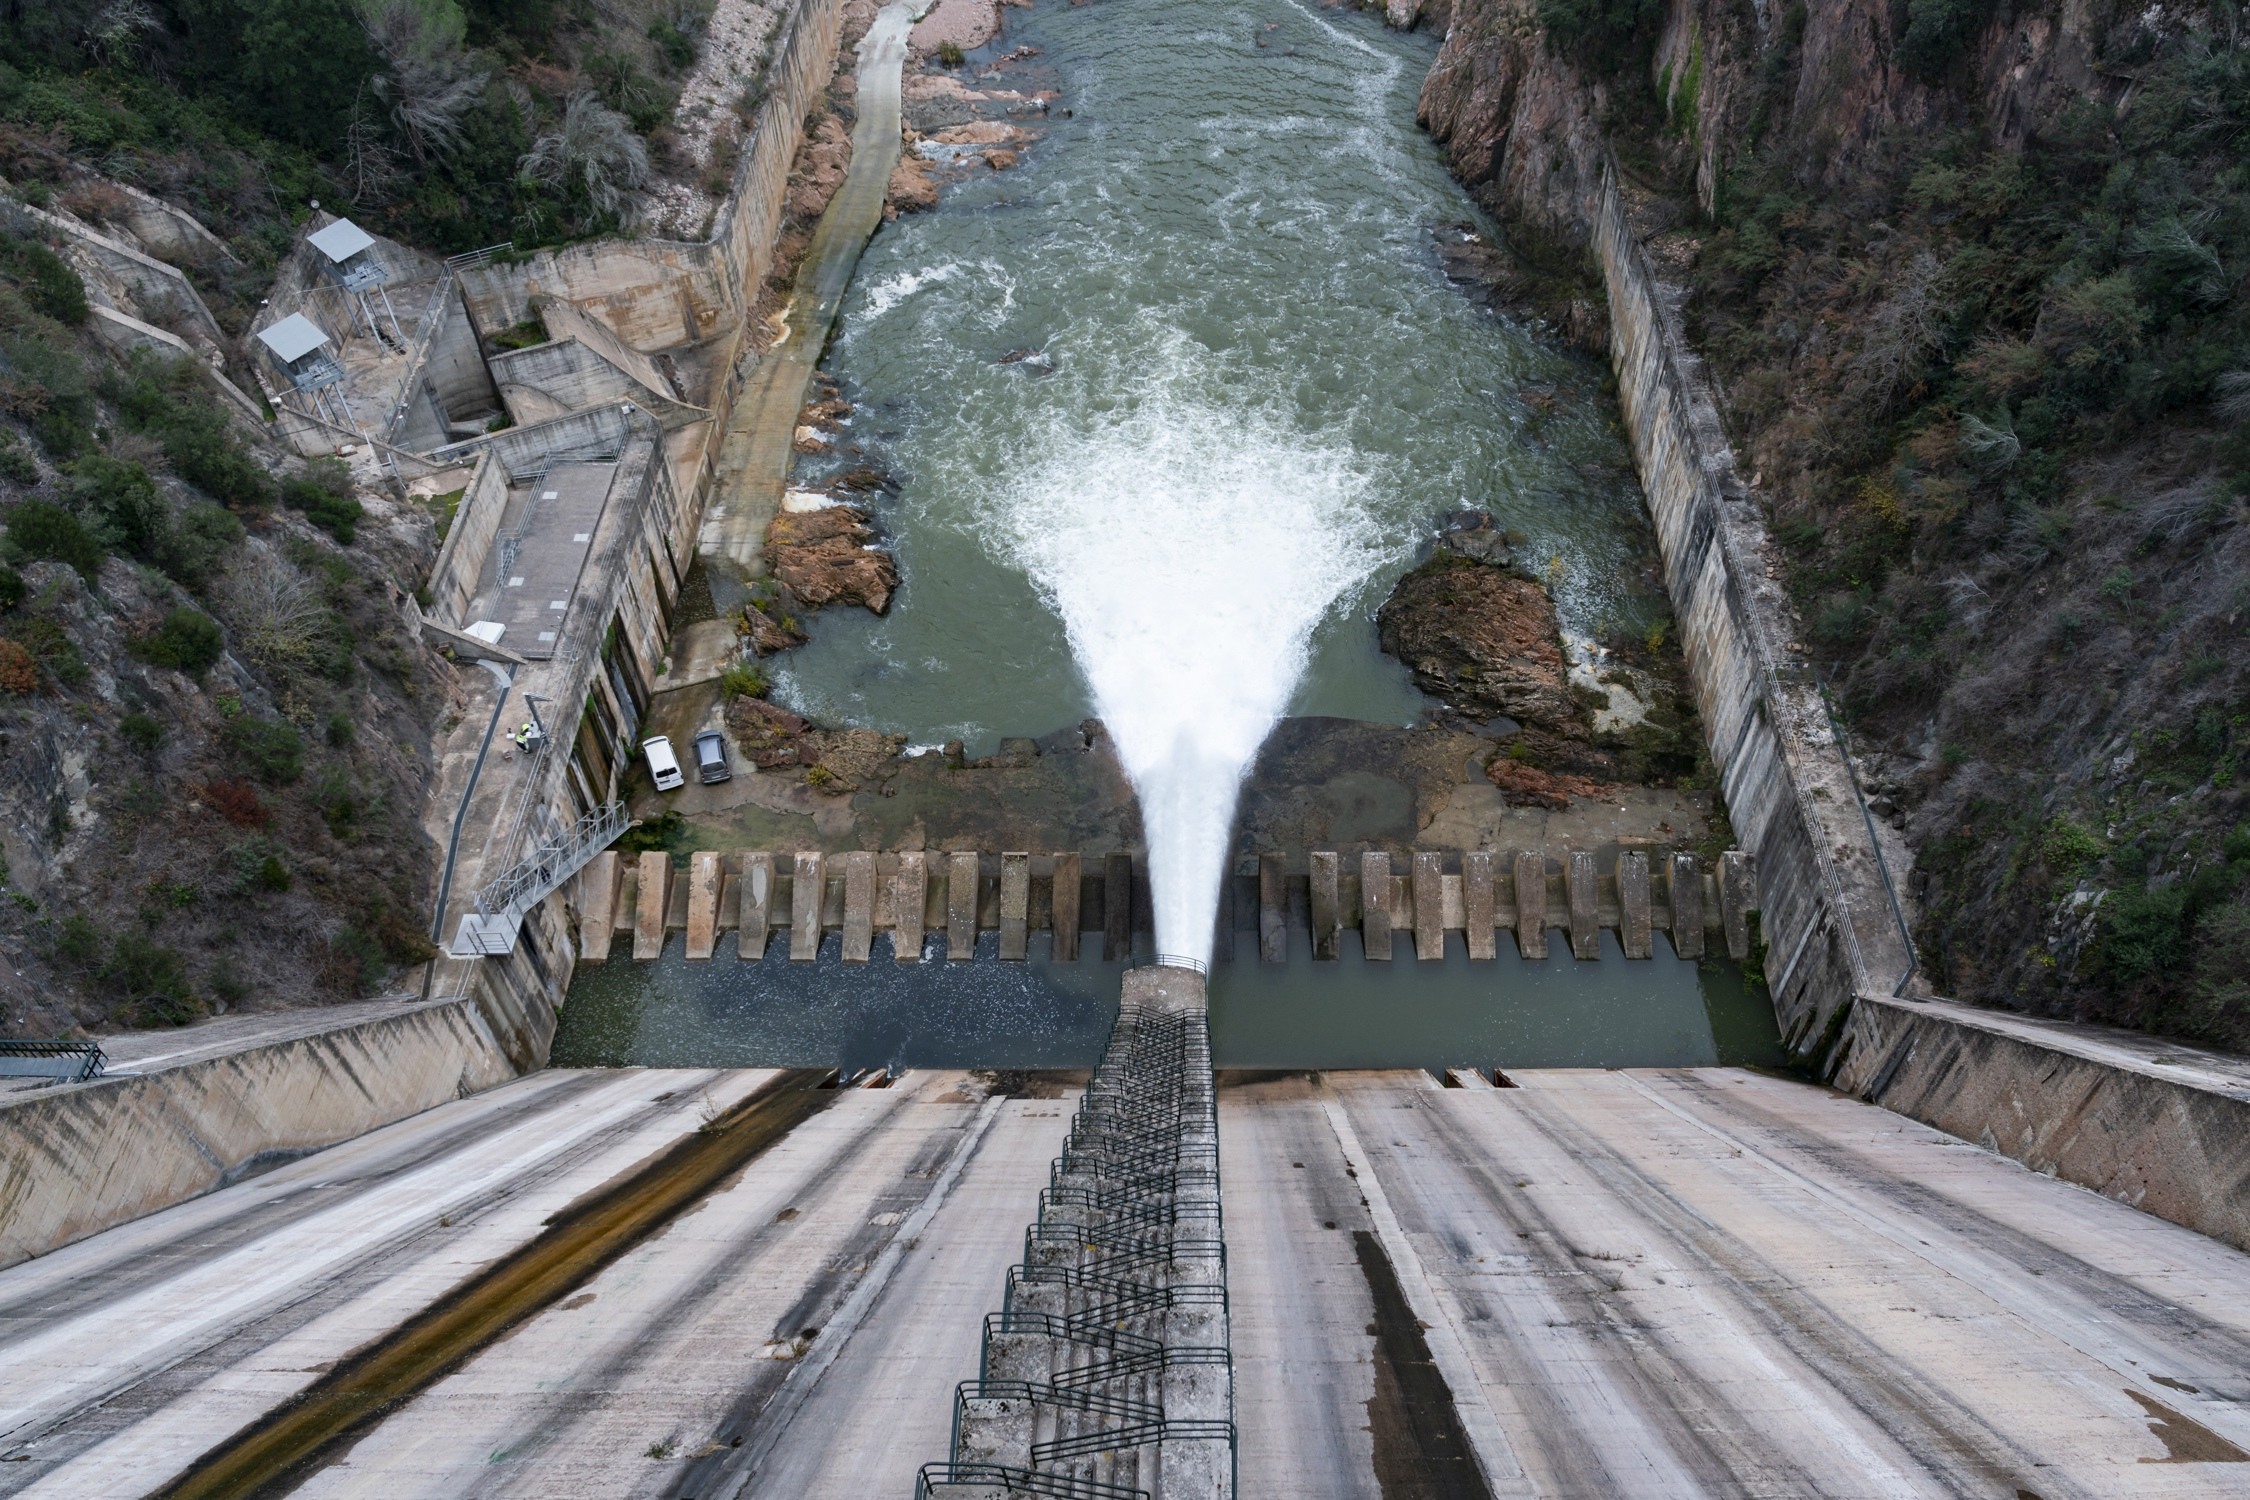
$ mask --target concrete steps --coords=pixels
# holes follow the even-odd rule
[[[596,855],[577,879],[580,957],[606,962],[620,934],[630,934],[634,959],[655,960],[672,932],[683,933],[689,960],[711,960],[732,932],[739,960],[758,960],[784,932],[791,960],[813,962],[827,933],[838,933],[845,963],[871,962],[877,935],[888,935],[898,962],[928,962],[941,938],[945,960],[972,960],[981,937],[996,935],[999,960],[1025,961],[1033,933],[1051,934],[1053,958],[1068,962],[1097,949],[1105,962],[1127,961],[1151,911],[1145,871],[1130,853],[930,852],[695,852],[682,868],[663,851],[630,856],[612,850]],[[1281,964],[1304,934],[1316,960],[1341,957],[1344,929],[1358,929],[1367,960],[1442,960],[1449,933],[1462,933],[1472,961],[1495,960],[1505,931],[1521,957],[1544,960],[1553,931],[1579,960],[1600,957],[1600,932],[1612,932],[1627,959],[1652,959],[1661,932],[1675,957],[1694,960],[1721,946],[1737,960],[1747,956],[1757,886],[1748,856],[1730,851],[1709,871],[1694,854],[1626,848],[1599,869],[1594,851],[1311,851],[1300,870],[1275,853],[1247,860],[1224,885],[1218,934],[1257,933],[1260,961]]]

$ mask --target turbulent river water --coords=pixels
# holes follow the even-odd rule
[[[940,209],[885,226],[863,257],[826,362],[857,406],[847,441],[901,486],[877,507],[904,578],[890,615],[826,611],[807,646],[771,661],[777,697],[817,720],[901,730],[919,744],[1044,734],[1094,713],[1103,718],[1141,794],[1161,951],[1205,952],[1239,776],[1277,716],[1291,712],[1409,723],[1429,705],[1376,645],[1372,613],[1448,509],[1476,505],[1526,535],[1569,634],[1643,628],[1666,610],[1647,585],[1648,526],[1599,363],[1544,342],[1446,282],[1434,246],[1438,226],[1485,223],[1412,117],[1435,44],[1355,12],[1281,0],[1213,7],[1185,0],[1038,1],[962,73],[974,87],[983,56],[1028,44],[1039,75],[1001,77],[994,86],[1054,85],[1061,97],[1017,167],[949,187]],[[1091,1056],[1114,980],[1093,964],[918,981],[862,970],[843,997],[829,962],[788,979],[769,961],[755,986],[669,957],[651,979],[591,971],[575,986],[565,1042],[591,1060],[719,1047],[744,1061],[890,1045],[901,1059],[1002,1062]],[[1469,1060],[1512,1038],[1550,1061],[1712,1061],[1743,1014],[1739,985],[1680,964],[1502,965],[1519,984],[1507,1006],[1459,964],[1391,966],[1399,1021],[1385,1037],[1297,1047],[1288,1035],[1340,1006],[1374,966],[1287,966],[1287,981],[1224,963],[1214,981],[1215,1045],[1239,1063]],[[700,1042],[650,1042],[659,1010]],[[884,999],[899,984],[923,984],[913,1002]]]
[[[1565,618],[1581,629],[1633,620],[1653,605],[1621,584],[1645,535],[1629,471],[1585,363],[1556,355],[1444,282],[1431,230],[1475,215],[1411,116],[1431,47],[1348,12],[1273,0],[1215,10],[1181,0],[1011,10],[1005,46],[1038,46],[1071,117],[1051,119],[1020,167],[954,188],[942,212],[899,220],[869,248],[830,360],[862,407],[855,439],[895,470],[905,487],[891,515],[906,591],[888,620],[822,618],[815,643],[779,671],[783,697],[815,718],[880,723],[929,742],[1044,733],[1093,711],[1103,718],[1142,796],[1161,948],[1200,956],[1229,834],[1234,785],[1274,719],[1287,710],[1409,721],[1421,706],[1402,674],[1375,654],[1368,616],[1440,511],[1468,504],[1493,508],[1552,569]],[[1565,391],[1548,417],[1521,398],[1526,388]]]

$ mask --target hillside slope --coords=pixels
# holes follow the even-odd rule
[[[2250,845],[2239,775],[2250,736],[2250,295],[2250,39],[2230,9],[1854,0],[1814,7],[1771,0],[1460,0],[1421,99],[1424,122],[1557,299],[1584,277],[1586,208],[1611,153],[1659,264],[1692,289],[1688,312],[1743,465],[1769,509],[1813,655],[1832,684],[1877,812],[1905,830],[1920,944],[1935,987],[1961,997],[2250,1047]]]

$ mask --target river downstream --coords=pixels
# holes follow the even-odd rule
[[[1648,563],[1654,544],[1600,362],[1543,339],[1446,281],[1433,233],[1446,225],[1494,234],[1413,120],[1434,43],[1359,13],[1267,0],[1218,11],[1181,0],[1071,5],[1039,0],[959,72],[969,86],[1060,91],[1015,167],[948,186],[937,209],[885,225],[863,255],[824,365],[855,409],[837,453],[799,459],[792,485],[814,490],[845,469],[879,468],[897,491],[866,497],[900,565],[901,589],[887,616],[834,608],[810,619],[811,643],[767,661],[775,698],[818,722],[898,731],[923,747],[960,739],[970,756],[1098,714],[1132,763],[1130,736],[1229,739],[1245,762],[1279,713],[1408,724],[1434,706],[1377,646],[1372,614],[1451,509],[1477,506],[1528,539],[1516,552],[1543,573],[1567,638],[1641,635],[1669,615]],[[1342,963],[1260,966],[1252,944],[1213,954],[1213,1045],[1222,1066],[1659,1065],[1775,1060],[1770,1009],[1725,962],[1624,961],[1607,938],[1605,960],[1470,964],[1456,935],[1445,963],[1364,964],[1350,934]],[[1118,993],[1115,965],[988,962],[842,965],[832,938],[815,964],[683,960],[676,938],[661,961],[581,969],[555,1047],[559,1063],[1082,1066],[1097,1054]],[[1225,783],[1205,862],[1214,885],[1230,845],[1233,780],[1219,755],[1182,805]],[[1037,58],[986,74],[987,59],[1026,47]],[[1186,916],[1207,932],[1213,902],[1194,892]],[[1153,851],[1160,931],[1167,870]],[[1165,815],[1136,772],[1151,825]]]
[[[880,514],[902,567],[903,595],[885,619],[838,610],[819,617],[812,644],[778,660],[779,697],[817,721],[878,724],[930,745],[960,737],[975,754],[1006,734],[1041,735],[1095,711],[1062,621],[1033,580],[1027,546],[1076,511],[1132,506],[1153,488],[1177,488],[1209,502],[1180,512],[1182,552],[1171,557],[1112,556],[1119,573],[1192,556],[1311,492],[1343,585],[1319,618],[1289,712],[1409,722],[1426,706],[1400,667],[1377,653],[1370,616],[1443,510],[1480,505],[1528,536],[1571,633],[1641,629],[1667,612],[1644,575],[1648,526],[1599,363],[1557,351],[1448,286],[1436,262],[1432,228],[1483,220],[1414,121],[1414,101],[1435,45],[1352,12],[1267,0],[1216,10],[1182,0],[1011,8],[997,50],[1036,46],[1062,97],[1017,167],[953,186],[936,212],[903,217],[880,232],[862,259],[827,365],[859,407],[850,439],[903,486]]]

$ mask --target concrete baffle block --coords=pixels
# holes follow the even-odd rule
[[[1310,871],[1309,912],[1312,931],[1312,955],[1317,960],[1332,960],[1338,958],[1341,917],[1339,862],[1336,851],[1311,851],[1309,858]]]
[[[927,852],[916,850],[900,852],[894,882],[893,901],[894,921],[893,936],[895,961],[902,963],[922,962],[929,880]]]
[[[791,912],[790,957],[792,961],[811,962],[817,958],[822,938],[827,872],[825,855],[818,851],[804,851],[794,855]]]
[[[1616,875],[1619,897],[1619,938],[1623,955],[1629,959],[1648,959],[1652,953],[1650,872],[1646,852],[1634,850],[1622,852],[1617,860]]]
[[[1462,878],[1464,928],[1469,956],[1472,960],[1493,960],[1496,955],[1496,882],[1493,853],[1487,849],[1462,853]]]
[[[1132,860],[1129,853],[1119,852],[1106,855],[1104,863],[1104,933],[1103,956],[1105,962],[1123,962],[1131,959],[1133,906],[1132,893]]]
[[[662,851],[643,852],[638,861],[638,883],[634,943],[635,960],[650,961],[660,956],[666,933],[666,919],[670,903],[672,869],[670,855]]]
[[[875,854],[867,851],[854,851],[839,856],[843,869],[844,903],[842,926],[842,957],[844,962],[865,963],[870,958],[873,933],[876,890]]]
[[[1672,944],[1678,957],[1685,959],[1701,959],[1706,949],[1703,878],[1699,860],[1692,854],[1676,852],[1669,857],[1666,883]]]
[[[1445,912],[1443,854],[1438,852],[1415,852],[1412,861],[1413,928],[1417,960],[1425,962],[1441,961],[1444,955]]]
[[[1001,863],[999,933],[999,958],[1005,961],[1024,961],[1028,955],[1030,882],[1030,853],[1024,852],[1002,852]]]
[[[738,914],[738,960],[757,963],[763,958],[771,931],[772,899],[776,884],[773,857],[770,852],[754,851],[743,855]]]
[[[685,935],[685,957],[691,960],[710,960],[716,947],[719,902],[722,883],[721,855],[714,851],[698,851],[690,857],[687,916]]]
[[[1547,882],[1545,857],[1542,853],[1522,851],[1515,854],[1513,863],[1516,916],[1515,933],[1520,954],[1524,959],[1543,960],[1547,957]]]
[[[1363,948],[1368,961],[1389,961],[1391,957],[1391,942],[1393,919],[1391,908],[1393,889],[1389,854],[1384,851],[1365,851],[1361,857],[1361,894]]]
[[[610,954],[623,875],[620,858],[616,850],[603,850],[589,863],[579,877],[580,957],[582,961],[605,962]]]
[[[1758,907],[1754,861],[1750,855],[1741,851],[1729,851],[1721,854],[1718,885],[1719,910],[1730,957],[1739,962],[1747,960],[1750,954],[1748,915]]]
[[[1059,962],[1075,962],[1078,957],[1081,918],[1082,862],[1078,852],[1055,853],[1050,908],[1050,920],[1053,939],[1052,958]]]
[[[1574,956],[1580,960],[1599,959],[1599,937],[1598,883],[1592,852],[1585,850],[1571,850],[1566,865],[1566,893],[1571,943]]]
[[[1287,927],[1287,891],[1285,858],[1279,853],[1264,853],[1258,859],[1258,883],[1259,899],[1258,922],[1260,961],[1271,964],[1286,963],[1288,956]]]
[[[952,852],[948,857],[947,914],[947,959],[953,961],[973,960],[976,940],[980,874],[978,854],[972,851]]]

